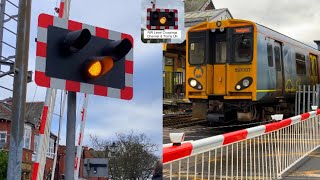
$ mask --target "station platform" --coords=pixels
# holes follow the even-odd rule
[[[284,174],[282,179],[285,180],[319,180],[320,178],[320,148],[317,149],[304,158],[298,163],[294,166],[286,173]]]

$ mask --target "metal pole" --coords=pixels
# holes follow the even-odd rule
[[[311,109],[310,102],[310,85],[307,86],[307,92],[308,90],[307,95],[307,112],[310,112],[310,107]]]
[[[61,99],[62,100],[62,104],[59,105],[63,107],[60,107],[60,113],[59,122],[58,135],[56,143],[54,159],[54,163],[53,164],[51,180],[54,180],[55,174],[56,165],[57,161],[57,157],[58,153],[57,155],[59,145],[60,137],[62,125],[62,119],[64,112],[66,99],[66,95],[65,91],[61,92],[64,93],[63,100]]]
[[[2,51],[3,47],[2,44],[3,38],[3,34],[4,28],[3,30],[4,24],[5,12],[6,0],[1,0],[0,13],[0,55],[2,55]],[[0,65],[0,73],[1,71],[1,63]]]
[[[31,4],[32,0],[20,0],[19,3],[18,22],[17,31],[16,54],[14,82],[13,100],[12,109],[11,129],[10,136],[10,144],[8,165],[7,176],[7,180],[12,180],[21,179],[21,172],[22,156],[24,128],[25,110],[27,83],[28,58],[29,54],[29,46],[30,24]]]
[[[303,104],[303,109],[302,113],[305,113],[306,111],[305,107],[306,99],[306,95],[305,97],[306,91],[306,87],[307,86],[303,85],[303,102],[302,106]]]
[[[295,115],[298,115],[297,109],[298,101],[298,93],[296,90],[295,99]]]
[[[320,85],[318,84],[317,83],[316,90],[317,90],[316,95],[316,107],[317,105],[319,109],[319,99],[320,91],[319,93],[320,89]]]
[[[68,180],[74,180],[74,175],[75,155],[75,148],[76,120],[76,92],[68,92],[68,99],[67,120],[67,126],[66,143],[66,147],[65,174],[65,179]],[[61,0],[64,1],[64,8],[62,16],[64,18],[69,18],[69,13],[71,0]]]
[[[68,92],[68,102],[67,121],[67,127],[66,146],[66,161],[65,176],[66,180],[72,180],[74,179],[74,175],[75,155],[75,138],[76,128],[75,130],[76,124],[76,92]]]
[[[300,115],[301,109],[301,85],[299,85],[298,88],[298,115]]]

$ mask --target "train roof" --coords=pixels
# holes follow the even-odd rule
[[[318,49],[311,46],[302,42],[292,38],[277,31],[267,27],[258,23],[254,23],[258,26],[258,30],[263,32],[264,33],[269,33],[266,35],[272,35],[277,37],[275,38],[284,39],[280,37],[282,36],[288,39],[295,42],[295,43],[303,44],[303,45],[308,47],[312,49],[313,50],[317,51],[319,54],[319,50]],[[277,34],[272,34],[272,33],[276,33]],[[279,36],[280,34],[281,36]],[[298,44],[294,44],[296,45]]]
[[[282,41],[292,44],[302,49],[304,48],[302,46],[309,48],[310,51],[314,51],[313,53],[318,55],[320,54],[320,50],[304,43],[300,41],[294,39],[290,37],[272,29],[260,24],[249,20],[233,19],[222,20],[225,21],[230,25],[233,24],[233,25],[238,24],[240,25],[249,24],[257,26],[258,32],[265,34],[265,35],[275,39],[275,40]],[[188,32],[193,30],[205,28],[209,28],[208,27],[213,25],[214,28],[216,21],[212,21],[210,22],[206,22],[200,23],[194,26],[192,26],[189,30],[188,28]]]

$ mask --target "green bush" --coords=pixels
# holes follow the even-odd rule
[[[8,152],[4,150],[0,150],[0,180],[6,180],[7,174],[8,158]]]

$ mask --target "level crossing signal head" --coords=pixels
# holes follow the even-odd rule
[[[178,11],[175,9],[160,9],[148,8],[147,11],[147,29],[151,30],[155,30],[174,29],[178,29]]]
[[[98,95],[106,96],[128,100],[132,98],[133,92],[132,82],[133,68],[133,40],[131,36],[126,34],[88,25],[73,21],[42,14],[39,18],[37,45],[36,74],[35,80],[38,85],[50,88],[63,89],[68,91],[81,92]]]

